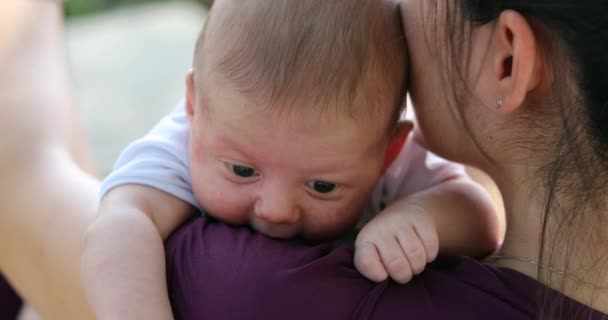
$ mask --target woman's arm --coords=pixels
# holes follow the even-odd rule
[[[80,282],[79,261],[85,230],[96,211],[98,182],[82,169],[90,170],[91,166],[74,106],[64,60],[62,37],[62,12],[58,1],[32,0],[0,1],[0,102],[0,176],[0,268],[25,299],[36,308],[44,319],[92,319]]]

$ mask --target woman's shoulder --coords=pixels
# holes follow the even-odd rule
[[[553,290],[548,288],[537,281],[523,274],[513,270],[496,266],[465,257],[455,257],[434,263],[419,277],[406,286],[395,285],[380,298],[372,318],[384,319],[385,310],[391,311],[391,306],[386,304],[392,300],[401,299],[407,295],[425,295],[426,310],[419,308],[410,309],[421,312],[427,311],[434,316],[424,318],[426,319],[538,319],[539,302],[547,303],[560,306],[560,310],[548,310],[555,313],[550,319],[575,319],[604,320],[608,317]]]
[[[461,257],[444,258],[432,264],[420,275],[404,286],[393,283],[389,283],[380,295],[374,298],[375,302],[367,307],[369,311],[359,319],[389,319],[400,312],[406,312],[415,319],[532,319],[536,313],[535,294],[539,289],[539,285],[536,281],[514,271],[496,268],[469,258]]]
[[[406,317],[410,319],[523,319],[535,317],[537,306],[535,302],[542,287],[538,282],[512,270],[498,268],[467,258],[444,259],[433,264],[407,285],[399,285],[389,281],[377,284],[364,279],[353,266],[352,249],[344,246],[316,245],[295,241],[280,241],[269,239],[246,228],[236,228],[203,217],[193,220],[176,232],[167,244],[167,267],[170,293],[175,313],[178,319],[370,319],[389,319]],[[569,305],[577,312],[590,312],[582,306],[573,302]]]

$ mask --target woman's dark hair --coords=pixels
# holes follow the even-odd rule
[[[596,241],[589,246],[597,245],[599,232],[589,232],[591,222],[606,221],[608,214],[599,215],[590,210],[608,189],[608,0],[445,0],[439,10],[438,1],[433,1],[435,18],[441,13],[447,18],[444,31],[427,33],[427,38],[439,60],[445,63],[443,81],[451,96],[450,100],[465,108],[472,95],[465,81],[469,63],[468,53],[471,49],[470,37],[473,27],[486,24],[496,20],[504,10],[514,10],[523,15],[531,25],[543,51],[546,71],[552,81],[548,84],[553,95],[534,108],[536,114],[529,118],[528,127],[522,129],[541,134],[544,130],[554,139],[551,144],[539,145],[532,141],[515,142],[532,149],[544,163],[539,165],[539,183],[544,184],[547,193],[543,195],[546,201],[539,259],[541,263],[569,273],[578,266],[571,266],[569,261],[587,253],[572,251],[574,241]],[[539,293],[539,319],[583,319],[583,315],[564,314],[561,300],[548,289]],[[540,282],[556,284],[549,271],[539,267]],[[597,271],[606,265],[607,251],[597,255]],[[475,141],[474,137],[462,112],[454,115],[460,119]],[[570,259],[555,254],[557,248],[569,250]],[[479,148],[491,160],[485,151]]]

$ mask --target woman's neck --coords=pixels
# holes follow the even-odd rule
[[[504,179],[499,175],[493,175],[504,197],[507,219],[507,230],[504,243],[499,255],[521,259],[501,259],[496,264],[518,271],[542,282],[552,288],[586,305],[608,314],[608,286],[608,260],[605,256],[608,251],[608,241],[605,234],[608,225],[605,212],[608,212],[606,201],[585,202],[583,207],[574,201],[567,202],[571,195],[555,194],[545,224],[544,219],[548,201],[546,190],[528,174],[516,175],[519,179]],[[522,259],[538,262],[546,266],[540,268],[535,264],[523,261]],[[565,276],[550,270],[558,270],[567,274]],[[544,239],[544,249],[541,244],[541,239]]]

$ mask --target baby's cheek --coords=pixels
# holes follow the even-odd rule
[[[216,181],[216,183],[211,182],[205,187],[201,188],[201,192],[197,196],[197,198],[202,207],[207,213],[216,218],[225,222],[236,224],[246,223],[248,219],[249,206],[245,200],[246,197],[233,188],[220,181]]]

